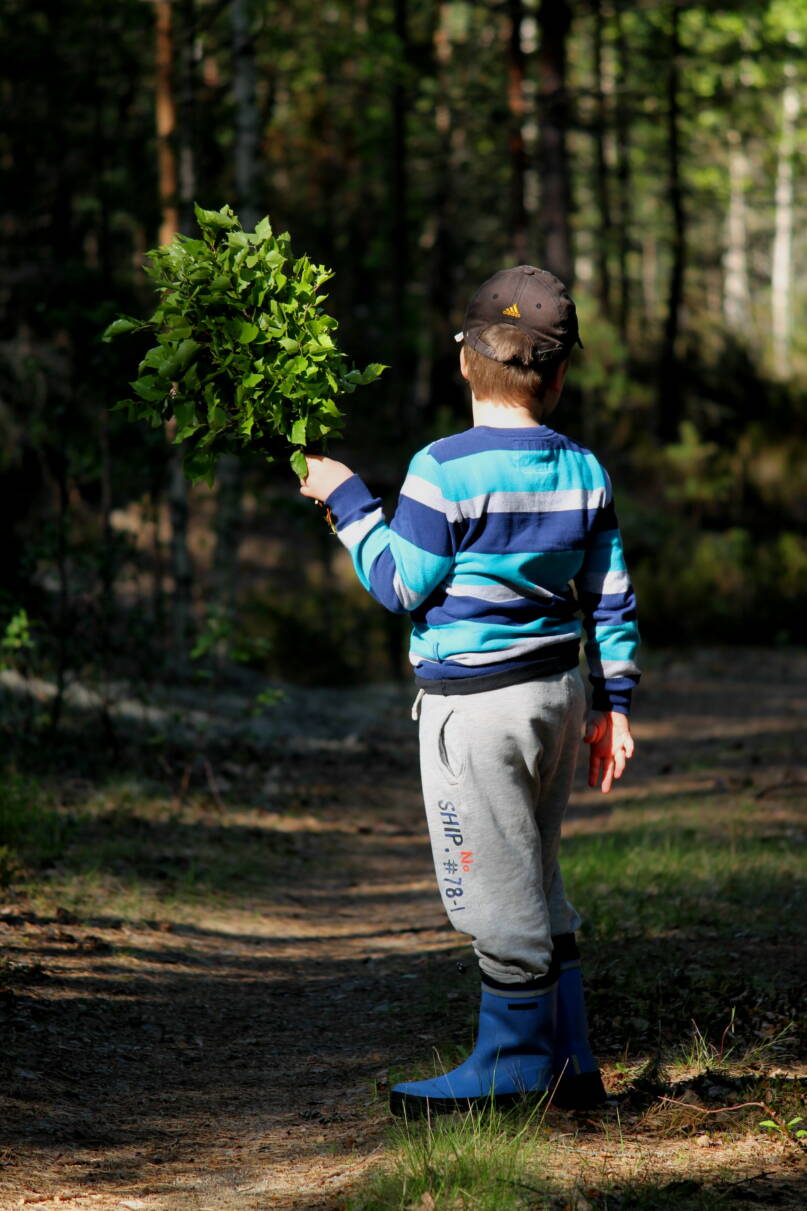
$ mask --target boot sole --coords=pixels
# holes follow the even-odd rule
[[[529,1107],[540,1105],[547,1098],[547,1091],[533,1091],[529,1092],[497,1095],[490,1094],[474,1098],[429,1098],[394,1091],[390,1093],[389,1107],[392,1115],[412,1120],[433,1115],[441,1115],[455,1113],[467,1113],[473,1109],[480,1111],[506,1109],[521,1106]]]

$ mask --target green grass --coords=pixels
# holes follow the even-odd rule
[[[367,1187],[346,1204],[350,1211],[405,1211],[410,1208],[480,1211],[522,1211],[527,1206],[543,1206],[546,1185],[541,1175],[541,1160],[547,1146],[541,1138],[542,1107],[504,1112],[493,1108],[394,1126],[389,1140],[393,1161],[377,1172]]]
[[[6,769],[0,778],[0,889],[5,889],[23,877],[27,871],[45,866],[61,852],[71,826],[70,818],[49,809],[46,793],[37,779],[23,775],[12,769]]]

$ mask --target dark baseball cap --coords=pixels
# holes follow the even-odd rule
[[[480,353],[494,360],[504,360],[482,339],[481,334],[492,325],[508,322],[532,337],[534,349],[533,361],[538,363],[568,354],[576,343],[583,347],[580,339],[575,305],[564,284],[549,271],[528,265],[519,266],[499,271],[484,282],[468,302],[462,331],[454,337],[458,342],[463,340]]]

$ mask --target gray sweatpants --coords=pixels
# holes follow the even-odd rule
[[[478,693],[445,696],[427,693],[420,702],[420,751],[423,792],[438,885],[450,921],[459,931],[470,934],[482,971],[502,983],[521,983],[547,973],[552,955],[551,935],[575,931],[581,921],[566,898],[558,865],[561,825],[572,785],[585,711],[585,691],[578,669],[520,684]]]

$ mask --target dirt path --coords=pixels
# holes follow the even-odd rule
[[[408,720],[409,692],[388,690],[370,693],[345,734],[285,745],[283,758],[262,775],[258,805],[218,812],[212,803],[189,806],[166,835],[175,850],[183,826],[189,854],[201,833],[226,859],[233,841],[266,862],[265,879],[238,898],[206,892],[216,881],[200,859],[192,873],[195,902],[167,897],[157,916],[113,916],[94,900],[66,907],[18,893],[0,907],[0,942],[5,948],[0,1135],[0,1207],[229,1211],[275,1208],[333,1211],[382,1154],[387,1123],[383,1098],[388,1079],[444,1041],[438,1016],[467,1010],[471,975],[445,981],[464,945],[443,919],[421,822],[414,729]],[[607,800],[581,787],[574,800],[568,832],[606,829],[612,812],[661,794],[730,796],[740,787],[762,796],[774,814],[804,802],[807,659],[791,654],[752,653],[752,674],[732,674],[726,653],[657,665],[647,676],[636,727],[641,753],[627,785]],[[792,1189],[797,1158],[787,1144],[761,1139],[702,1149],[692,1162],[700,1172],[768,1173],[769,1188]],[[631,1141],[628,1151],[611,1148],[598,1136],[578,1146],[574,1161],[581,1171],[648,1163],[675,1175],[681,1140]],[[569,1158],[561,1121],[556,1163],[568,1168]]]

